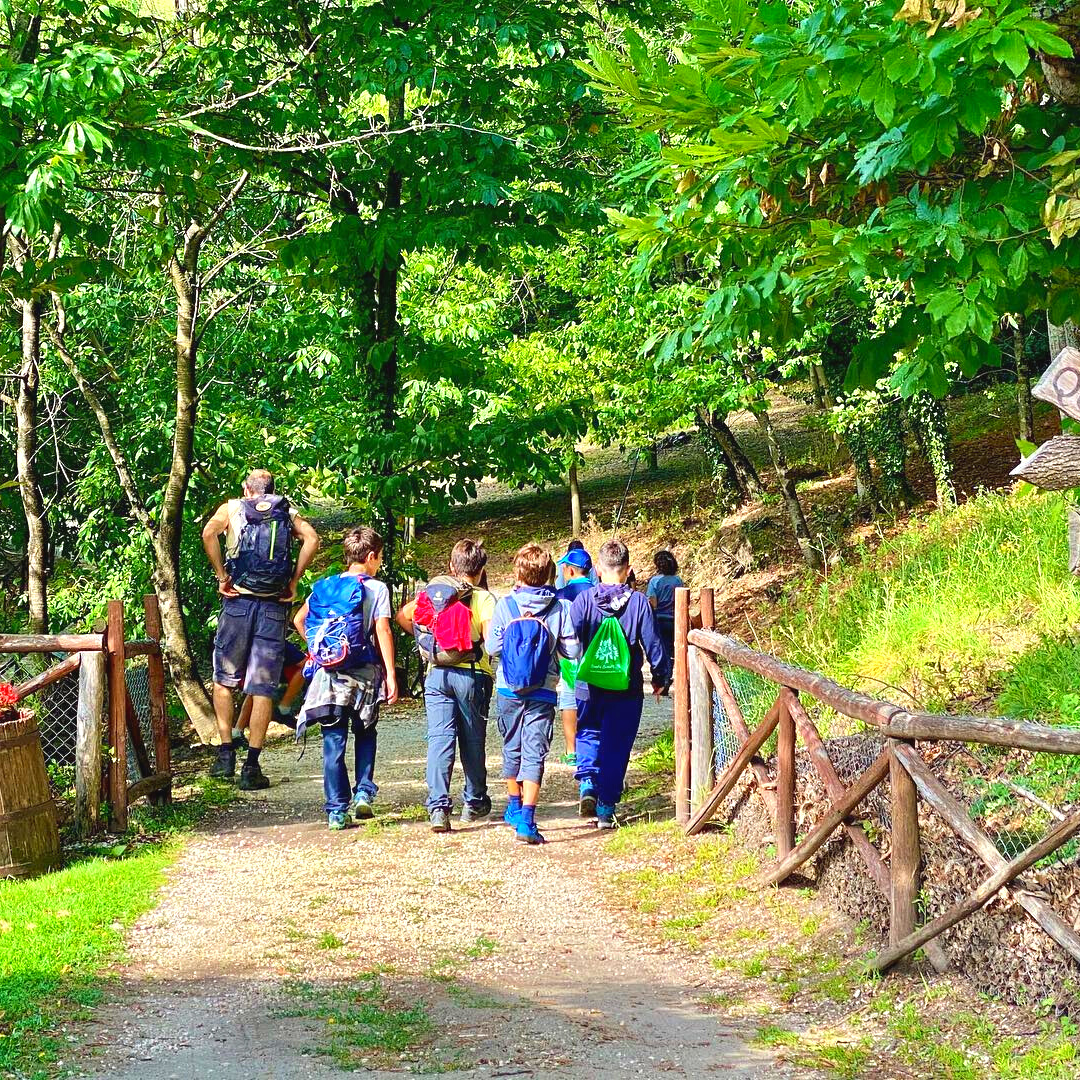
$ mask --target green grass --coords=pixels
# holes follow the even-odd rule
[[[131,815],[131,830],[123,842],[96,848],[102,855],[87,858],[63,870],[28,881],[0,881],[0,1074],[39,1079],[55,1074],[65,1046],[54,1034],[58,1022],[82,1017],[102,998],[102,970],[122,954],[124,929],[153,904],[165,868],[176,857],[178,836],[232,795],[209,782],[197,788],[192,798],[164,807],[135,807]]]
[[[816,588],[798,590],[773,634],[786,657],[872,693],[937,710],[1002,686],[1001,707],[1018,716],[1080,717],[1080,700],[1075,690],[1080,669],[1080,651],[1066,634],[1080,619],[1080,595],[1068,572],[1065,506],[1060,496],[983,493],[955,510],[914,519],[901,533],[858,555],[855,566],[833,574]]]

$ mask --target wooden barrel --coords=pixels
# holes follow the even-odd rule
[[[51,795],[36,720],[29,714],[0,724],[0,878],[30,878],[60,865],[60,847],[55,808]]]

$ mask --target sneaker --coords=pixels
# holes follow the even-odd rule
[[[238,788],[245,791],[262,790],[270,787],[270,781],[264,774],[259,765],[251,765],[245,764],[241,770]]]
[[[485,818],[490,814],[492,807],[490,798],[486,798],[475,802],[464,802],[461,812],[460,817],[461,822],[468,823]]]
[[[503,816],[503,822],[513,828],[517,828],[519,819],[520,809],[515,810],[508,804]]]
[[[588,818],[593,817],[597,814],[597,803],[595,787],[592,781],[586,780],[581,782],[579,792],[579,816]]]
[[[357,822],[363,820],[370,819],[374,816],[374,812],[370,795],[365,792],[360,792],[355,795],[352,800],[348,811],[353,820]]]
[[[616,828],[615,811],[615,807],[603,804],[597,804],[596,810],[597,822],[597,828],[606,830]]]
[[[432,832],[439,833],[447,833],[451,831],[450,816],[449,810],[445,808],[436,808],[430,812],[430,823]]]
[[[333,811],[328,814],[328,828],[332,831],[337,831],[344,830],[350,827],[351,823],[347,814],[345,811]]]
[[[249,742],[247,738],[243,733],[237,734],[233,733],[232,742],[234,752],[241,752],[246,751],[249,747]]]
[[[534,822],[527,823],[522,821],[518,821],[516,829],[516,839],[520,842],[532,845],[537,845],[546,843],[545,839]]]
[[[209,770],[210,777],[215,778],[230,779],[235,776],[236,768],[236,750],[219,750],[216,757]]]
[[[562,764],[576,767],[578,763],[576,752],[567,752],[562,755],[559,760]]]
[[[273,721],[293,730],[297,728],[297,714],[295,711],[283,709],[279,706],[275,704],[274,708]]]

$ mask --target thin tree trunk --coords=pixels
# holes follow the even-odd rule
[[[37,437],[40,354],[41,305],[39,299],[21,300],[21,364],[18,396],[16,404],[17,434],[17,477],[27,529],[27,593],[30,632],[37,634],[48,633],[48,571],[49,525],[37,465],[38,441]]]
[[[571,530],[573,538],[580,538],[582,527],[582,507],[577,465],[575,461],[569,467],[569,480],[571,515]]]
[[[698,410],[697,415],[699,423],[723,454],[730,469],[735,486],[744,500],[753,497],[758,497],[764,493],[765,488],[755,467],[742,448],[723,415],[711,410]]]
[[[1018,438],[1029,442],[1034,442],[1033,406],[1031,392],[1031,371],[1024,349],[1023,320],[1017,315],[1017,323],[1013,333],[1014,357],[1017,377]]]
[[[647,467],[647,472],[656,472],[659,468],[657,444],[653,441],[648,448]]]
[[[785,454],[776,437],[774,428],[767,410],[755,411],[755,418],[766,439],[775,471],[779,480],[781,493],[802,558],[811,569],[820,569],[824,566],[821,553],[813,543],[802,506],[797,494],[794,482],[790,476]]]
[[[827,410],[830,406],[828,384],[824,366],[818,362],[811,362],[810,367],[812,390],[816,407],[820,410]]]

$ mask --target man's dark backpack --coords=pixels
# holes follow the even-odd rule
[[[263,595],[274,595],[284,591],[291,581],[293,570],[292,548],[293,532],[289,503],[285,497],[267,494],[240,500],[244,518],[235,555],[227,561],[227,567],[233,584],[253,593]]]

